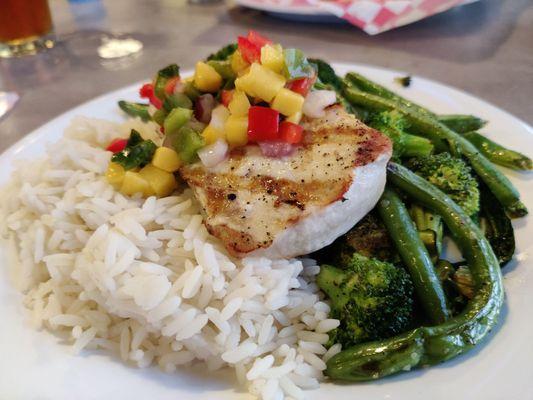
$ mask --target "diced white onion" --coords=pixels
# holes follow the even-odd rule
[[[312,91],[306,96],[303,106],[303,114],[311,118],[319,118],[325,116],[325,108],[335,103],[336,103],[336,94],[334,91],[326,90],[318,90]]]
[[[223,139],[218,139],[217,141],[211,144],[204,147],[198,151],[198,155],[201,161],[207,168],[211,168],[217,165],[226,159],[228,152],[228,144]]]

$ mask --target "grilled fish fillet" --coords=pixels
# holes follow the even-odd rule
[[[205,213],[205,223],[208,231],[222,241],[230,253],[236,256],[263,256],[271,258],[288,258],[311,253],[329,244],[352,227],[375,206],[384,188],[386,177],[386,165],[391,156],[392,146],[388,138],[345,112],[340,105],[328,107],[325,117],[303,121],[304,131],[303,145],[299,147],[293,155],[282,159],[264,157],[257,145],[250,145],[234,150],[228,159],[215,167],[208,169],[199,162],[182,167],[179,173],[193,190]]]

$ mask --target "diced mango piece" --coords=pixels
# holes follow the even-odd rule
[[[181,165],[181,161],[176,151],[170,148],[166,147],[159,147],[155,152],[152,159],[151,163],[156,167],[168,172],[174,172],[178,170]]]
[[[301,111],[303,106],[304,100],[303,96],[286,88],[282,88],[276,95],[271,105],[272,108],[278,111],[285,116],[289,116]]]
[[[105,175],[108,182],[117,189],[121,187],[124,177],[126,170],[118,163],[110,162],[106,171]]]
[[[216,92],[220,87],[222,83],[222,78],[220,74],[211,66],[203,62],[198,62],[196,65],[194,77],[194,83],[195,87],[202,91],[207,92]]]
[[[277,73],[281,73],[283,69],[284,65],[284,57],[283,52],[280,46],[268,44],[261,47],[261,64],[267,68]]]
[[[223,105],[221,104],[214,108],[211,114],[211,119],[210,124],[214,128],[218,130],[222,131],[225,123],[230,114],[229,110]]]
[[[147,197],[153,195],[154,191],[148,182],[144,177],[140,175],[140,172],[126,171],[124,177],[122,184],[119,191],[126,195],[132,195],[137,193],[141,193]]]
[[[243,91],[247,94],[253,97],[258,97],[265,101],[270,102],[278,92],[284,86],[286,81],[284,77],[257,63],[253,63],[248,73],[240,77],[235,80],[235,85],[237,89]]]
[[[226,122],[224,131],[225,131],[226,140],[231,147],[235,147],[242,146],[246,145],[248,141],[248,116],[239,116],[231,115]]]
[[[295,113],[285,119],[287,121],[295,124],[299,124],[301,120],[302,116],[302,111]]]
[[[250,64],[242,57],[242,55],[239,50],[237,50],[232,54],[231,59],[231,66],[234,72],[238,74],[242,72],[248,68]]]
[[[215,128],[210,124],[203,130],[202,135],[207,145],[211,144],[215,142],[219,139],[225,139],[224,131],[220,129]]]
[[[250,71],[251,67],[252,66],[248,66],[247,68],[238,73],[238,77],[240,77],[247,74]]]
[[[247,116],[250,105],[249,99],[243,91],[235,90],[232,99],[229,104],[228,108],[231,114],[235,116]]]
[[[152,189],[158,197],[165,197],[170,195],[177,187],[177,183],[173,173],[165,171],[152,165],[153,164],[148,164],[139,171],[139,175],[140,175],[148,182]]]

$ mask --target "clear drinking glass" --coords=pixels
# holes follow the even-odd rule
[[[53,47],[52,32],[52,23],[48,0],[0,0],[0,57],[12,57],[33,54],[41,50]]]

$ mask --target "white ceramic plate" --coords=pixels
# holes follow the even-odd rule
[[[249,399],[249,395],[236,391],[232,375],[225,373],[211,375],[203,368],[195,371],[185,370],[169,375],[154,368],[143,370],[135,369],[103,353],[87,352],[80,356],[71,355],[67,346],[49,332],[33,330],[29,324],[28,313],[21,304],[22,296],[10,287],[5,270],[6,254],[0,251],[0,261],[4,270],[0,275],[0,399],[52,399],[56,400],[71,399],[155,399],[159,400],[174,399]],[[310,399],[353,399],[422,400],[475,399],[492,400],[533,398],[533,323],[531,309],[533,302],[533,263],[531,259],[533,228],[530,217],[515,221],[517,244],[516,260],[505,268],[506,304],[500,319],[500,324],[485,342],[469,353],[439,366],[402,374],[376,382],[348,385],[323,384],[319,391],[308,392]],[[403,73],[358,65],[336,65],[339,73],[356,70],[439,113],[471,113],[491,121],[484,130],[488,136],[533,156],[533,128],[500,109],[460,91],[416,76],[410,88],[401,88],[393,83],[393,79]],[[73,116],[82,115],[120,121],[123,117],[115,103],[120,99],[136,100],[139,84],[131,86],[105,95],[78,107],[49,122],[26,137],[0,156],[0,184],[7,180],[14,160],[35,157],[43,152],[46,143],[56,141]],[[520,174],[506,171],[521,192],[524,202],[533,211],[533,197],[532,174]]]

